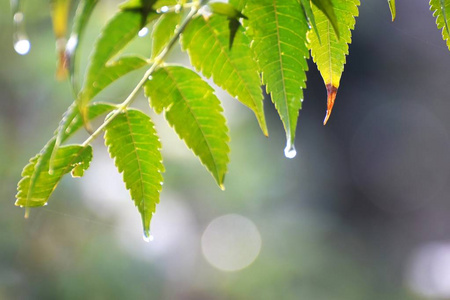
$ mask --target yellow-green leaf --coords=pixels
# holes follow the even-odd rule
[[[388,0],[388,3],[392,18],[392,21],[394,21],[396,16],[396,4],[395,0]]]
[[[181,41],[183,48],[188,51],[191,63],[196,69],[200,71],[208,78],[212,76],[215,83],[227,91],[254,112],[261,128],[264,134],[268,135],[263,106],[263,97],[260,85],[261,85],[257,65],[253,58],[253,53],[250,48],[250,41],[243,33],[243,29],[239,28],[236,33],[234,45],[230,50],[229,43],[229,31],[227,18],[220,16],[212,16],[208,19],[201,17],[192,20],[183,33]]]
[[[351,30],[353,30],[355,25],[355,19],[358,15],[358,10],[359,0],[332,0],[333,4],[339,24],[340,39],[338,38],[327,16],[320,10],[313,5],[313,13],[315,14],[316,22],[321,42],[319,42],[318,37],[310,30],[308,34],[309,45],[313,59],[319,70],[326,86],[328,96],[327,99],[327,112],[323,123],[326,124],[329,118],[335,101],[336,95],[340,82],[349,48],[348,45],[351,41]]]
[[[223,183],[229,160],[228,131],[220,103],[211,87],[198,75],[192,70],[179,66],[167,66],[157,70],[145,86],[145,93],[150,99],[150,104],[157,113],[164,111],[167,120],[179,136],[201,161],[211,173],[221,188],[223,188]]]
[[[175,32],[177,25],[181,22],[182,18],[182,13],[171,12],[170,13],[166,13],[161,16],[156,22],[153,27],[152,36],[152,53],[151,58],[153,59],[157,57],[163,49],[167,43],[173,36]]]

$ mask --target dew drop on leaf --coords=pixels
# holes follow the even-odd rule
[[[147,27],[143,27],[138,33],[138,36],[141,37],[145,37],[148,33],[149,31]]]
[[[285,157],[291,159],[295,157],[297,153],[295,146],[288,141],[285,150],[284,148],[284,153]]]

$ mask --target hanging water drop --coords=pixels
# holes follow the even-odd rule
[[[147,232],[145,231],[144,230],[143,239],[146,242],[150,242],[154,240],[154,237]]]
[[[17,53],[21,55],[25,55],[28,54],[31,48],[31,44],[25,31],[24,15],[20,8],[20,4],[19,0],[11,0],[11,7],[13,14],[14,31],[13,36],[14,48]]]
[[[14,48],[17,53],[21,55],[27,55],[31,47],[29,40],[22,38],[14,41]]]
[[[285,150],[284,148],[284,153],[285,157],[291,159],[295,157],[297,153],[297,152],[295,148],[294,144],[288,141]]]
[[[147,27],[143,27],[138,33],[138,36],[141,37],[145,37],[148,33],[149,31]]]

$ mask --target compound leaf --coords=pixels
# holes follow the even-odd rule
[[[436,19],[437,28],[442,30],[442,36],[444,41],[446,41],[447,46],[450,51],[450,38],[449,40],[450,31],[449,27],[450,23],[450,0],[430,0],[430,9],[433,13],[433,15]]]
[[[50,172],[50,160],[55,143],[55,138],[52,138],[42,151],[30,160],[29,164],[23,169],[22,178],[18,184],[18,192],[16,196],[16,205],[19,206],[31,207],[42,206],[46,204],[50,196],[59,183],[64,174],[72,172],[74,177],[80,177],[89,166],[92,156],[92,150],[91,146],[71,145],[61,147],[57,149],[53,159],[53,166]]]
[[[234,45],[230,50],[229,45],[229,35],[228,20],[222,16],[212,16],[206,20],[202,16],[191,21],[182,35],[182,47],[187,50],[192,64],[196,69],[202,72],[204,76],[213,78],[214,82],[235,97],[242,103],[253,110],[264,134],[267,135],[267,129],[263,107],[263,97],[260,85],[260,80],[257,65],[253,58],[253,53],[250,47],[250,41],[243,33],[243,29],[239,28],[236,33]]]
[[[353,30],[355,25],[355,17],[358,16],[358,10],[359,0],[332,0],[339,22],[339,30],[341,34],[339,39],[332,27],[331,23],[324,13],[315,6],[312,8],[316,18],[318,30],[321,42],[315,34],[311,31],[308,32],[309,45],[313,59],[319,70],[326,86],[327,92],[327,112],[323,123],[326,124],[330,116],[335,100],[337,92],[349,49],[348,43],[351,43],[351,30]]]
[[[307,61],[309,54],[306,44],[306,33],[309,27],[302,9],[297,0],[249,0],[244,10],[244,14],[248,17],[247,28],[247,32],[252,35],[253,40],[251,45],[256,55],[262,75],[262,79],[282,120],[286,132],[287,142],[285,153],[288,157],[293,157],[294,149],[294,143],[298,114],[302,104],[303,94],[302,89],[306,87],[306,76],[305,72],[308,68]]]
[[[149,238],[150,222],[153,214],[159,201],[159,197],[162,187],[164,167],[162,163],[162,157],[160,151],[161,145],[151,120],[146,114],[134,109],[129,109],[116,116],[106,128],[105,137],[105,143],[111,156],[114,160],[119,172],[123,174],[123,179],[130,194],[141,215],[145,236]]]
[[[164,111],[166,119],[180,137],[201,161],[211,173],[221,188],[223,188],[223,183],[229,160],[228,131],[220,103],[211,87],[205,82],[193,71],[180,66],[167,66],[157,70],[145,86],[145,93],[150,99],[150,104],[158,114]]]

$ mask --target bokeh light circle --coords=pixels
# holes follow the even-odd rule
[[[258,257],[262,244],[260,234],[255,224],[247,218],[236,214],[229,214],[214,219],[206,228],[202,236],[201,242],[202,252],[205,258],[211,265],[220,270],[225,271],[236,271],[241,270],[249,266]]]

